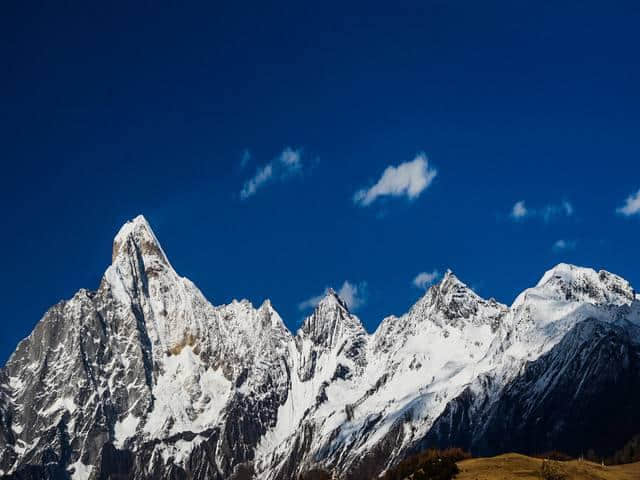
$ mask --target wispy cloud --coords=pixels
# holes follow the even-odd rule
[[[366,303],[367,295],[367,282],[353,283],[345,280],[341,287],[337,292],[338,296],[345,302],[351,311],[355,311]],[[327,295],[329,288],[327,287],[321,295],[313,296],[299,303],[297,308],[301,311],[316,307],[321,300]]]
[[[412,284],[417,288],[425,290],[435,282],[440,276],[439,271],[435,270],[431,272],[421,272],[413,279]]]
[[[625,204],[617,209],[616,212],[625,216],[631,216],[636,214],[640,214],[640,190],[639,191],[627,197]]]
[[[549,222],[555,218],[564,216],[571,217],[574,213],[573,205],[566,200],[556,204],[550,204],[537,208],[531,208],[526,205],[524,200],[520,200],[513,205],[509,214],[510,218],[516,221],[521,221],[528,218],[537,218],[541,219],[545,222]]]
[[[387,196],[405,196],[411,200],[417,198],[425,189],[429,187],[437,174],[437,170],[429,165],[428,159],[424,153],[420,153],[411,161],[403,163],[397,166],[387,166],[379,180],[371,187],[362,189],[356,192],[353,198],[355,204],[362,206],[367,206],[374,202],[377,198]]]
[[[570,240],[559,239],[553,244],[552,249],[556,253],[569,250],[574,250],[576,246],[576,241]]]
[[[574,210],[572,204],[567,201],[564,201],[559,204],[553,204],[545,206],[541,211],[540,214],[545,222],[547,222],[556,217],[563,216],[573,216]]]
[[[242,199],[246,199],[254,195],[260,187],[267,183],[273,176],[273,166],[272,162],[258,168],[254,176],[245,182],[241,191],[240,195]]]
[[[350,310],[354,311],[358,309],[366,303],[366,294],[367,286],[365,282],[362,282],[358,284],[353,284],[347,281],[345,281],[337,293],[339,297],[346,302]]]
[[[282,181],[301,171],[303,166],[302,159],[301,150],[286,147],[276,158],[264,165],[257,168],[256,172],[253,177],[245,181],[240,193],[240,198],[244,200],[256,194],[259,189],[270,182],[278,180]]]
[[[325,293],[320,295],[314,296],[311,297],[303,301],[298,304],[298,309],[301,311],[310,309],[316,307],[324,297],[326,295],[326,291],[325,289]]]
[[[242,153],[240,161],[240,168],[243,169],[248,165],[252,158],[251,153],[248,149],[244,149]]]

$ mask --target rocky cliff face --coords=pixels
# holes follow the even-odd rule
[[[538,285],[522,293],[510,307],[479,297],[450,272],[403,316],[386,318],[370,335],[335,292],[330,290],[294,336],[268,301],[256,309],[247,300],[214,307],[190,281],[176,274],[147,222],[139,217],[124,225],[114,240],[112,261],[95,293],[81,289],[74,297],[51,308],[0,371],[0,474],[8,478],[95,479],[105,478],[290,479],[313,467],[329,468],[345,479],[372,476],[412,452],[426,446],[460,445],[484,454],[507,450],[535,451],[550,449],[614,448],[640,429],[640,418],[632,409],[640,398],[640,308],[635,292],[626,281],[610,273],[561,264],[545,274]]]

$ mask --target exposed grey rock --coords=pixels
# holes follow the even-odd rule
[[[610,273],[560,264],[545,274],[538,285],[522,293],[510,307],[480,297],[450,272],[403,316],[386,318],[372,335],[331,289],[293,336],[268,300],[256,309],[246,300],[214,307],[191,282],[177,274],[145,219],[138,217],[121,228],[113,243],[112,261],[95,292],[84,290],[50,308],[0,371],[0,477],[27,479],[291,479],[313,468],[327,468],[346,480],[373,477],[409,454],[427,446],[464,446],[482,454],[515,449],[532,452],[547,449],[615,448],[640,429],[640,418],[633,408],[640,399],[640,306],[635,292],[625,280]]]

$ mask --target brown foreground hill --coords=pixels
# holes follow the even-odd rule
[[[454,480],[542,480],[543,460],[518,454],[511,453],[489,458],[475,458],[457,462],[460,472]],[[571,480],[640,480],[640,462],[625,465],[605,466],[587,461],[572,460],[565,462],[552,462],[552,470],[559,474],[558,479]]]

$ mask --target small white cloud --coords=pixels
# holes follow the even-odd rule
[[[634,194],[630,195],[626,200],[624,205],[616,210],[619,214],[626,216],[631,216],[636,214],[640,214],[640,190]]]
[[[275,180],[284,180],[293,174],[300,172],[302,168],[302,158],[300,149],[295,150],[287,146],[276,158],[265,165],[257,169],[255,175],[244,183],[240,193],[241,200],[247,199],[255,194],[257,190],[269,182]]]
[[[301,154],[300,150],[294,150],[287,146],[281,153],[279,157],[280,161],[283,165],[289,169],[294,170],[300,169],[302,167],[301,160]]]
[[[356,192],[353,199],[355,203],[361,206],[367,206],[374,202],[377,198],[385,196],[405,196],[411,200],[416,198],[427,188],[428,188],[437,174],[437,170],[433,167],[429,167],[428,159],[424,153],[420,153],[411,161],[403,163],[397,166],[387,166],[379,180],[372,186],[368,188],[362,189]]]
[[[540,208],[530,208],[525,205],[525,201],[522,200],[515,203],[512,208],[509,216],[514,220],[522,220],[525,218],[539,218],[548,223],[553,219],[562,216],[571,217],[574,213],[574,209],[572,204],[567,201],[563,201],[557,204],[549,204]]]
[[[511,216],[515,219],[520,219],[526,216],[528,212],[524,201],[519,201],[514,204],[514,205],[512,209]]]
[[[367,286],[365,281],[358,284],[353,284],[346,280],[338,291],[338,296],[345,301],[350,310],[355,311],[365,304],[366,300],[366,294]]]
[[[554,252],[558,252],[575,249],[576,245],[576,241],[568,240],[561,239],[556,241],[553,245],[552,249]]]
[[[415,287],[421,289],[426,289],[434,283],[440,276],[439,271],[435,270],[431,272],[421,272],[414,278],[412,282]]]
[[[351,311],[355,311],[366,303],[367,293],[367,286],[366,282],[362,282],[355,284],[345,280],[341,287],[337,292],[338,296],[345,302]],[[327,295],[329,288],[327,287],[321,295],[314,296],[299,303],[297,308],[301,311],[316,307],[321,300]]]
[[[314,296],[307,299],[303,301],[298,304],[298,309],[301,311],[310,309],[316,307],[320,301],[324,298],[324,294],[322,295]],[[326,290],[325,293],[326,295]]]

